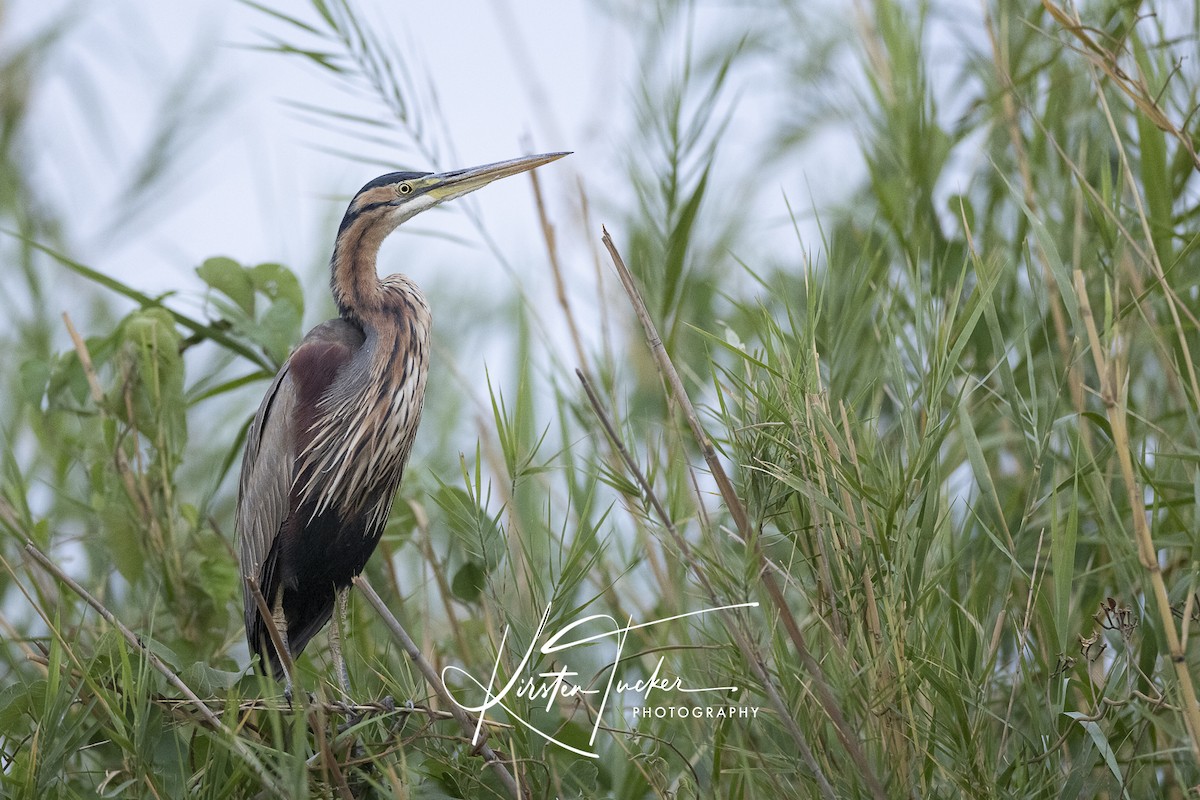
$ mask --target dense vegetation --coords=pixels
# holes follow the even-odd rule
[[[636,125],[613,151],[628,154],[622,194],[544,174],[570,202],[544,210],[544,242],[530,238],[522,263],[564,281],[559,300],[515,290],[499,311],[471,315],[433,293],[442,364],[482,336],[502,340],[487,377],[435,375],[417,454],[367,578],[422,651],[459,697],[483,700],[462,673],[504,681],[570,668],[569,683],[590,690],[657,677],[722,692],[604,692],[539,700],[513,692],[488,713],[490,752],[478,748],[398,642],[391,622],[356,592],[348,654],[365,716],[348,730],[320,639],[297,664],[312,697],[289,710],[276,686],[246,669],[232,518],[239,449],[257,398],[307,321],[324,280],[301,269],[215,257],[197,266],[203,297],[156,296],[92,269],[63,233],[65,213],[41,199],[22,155],[37,144],[24,107],[54,33],[0,56],[0,247],[5,288],[3,493],[0,506],[0,786],[8,797],[511,797],[659,797],[1183,797],[1200,782],[1197,627],[1200,623],[1200,289],[1195,111],[1200,103],[1196,8],[1168,2],[929,3],[874,0],[846,9],[783,0],[751,4],[692,35],[715,11],[698,2],[600,5],[628,26],[645,69],[635,88],[612,92]],[[301,61],[375,103],[371,119],[328,111],[328,136],[370,139],[380,124],[419,156],[440,152],[419,68],[367,30],[353,4],[314,1],[301,18],[263,7],[265,58]],[[830,136],[861,152],[862,181],[812,218],[798,163]],[[606,614],[575,636],[737,604],[755,604],[628,631],[617,657],[612,638],[559,653],[524,652],[585,615]],[[508,261],[474,215],[462,229]],[[756,156],[729,147],[752,124]],[[758,101],[749,120],[737,97],[751,85]],[[709,712],[754,707],[753,719]]]

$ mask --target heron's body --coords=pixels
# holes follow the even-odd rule
[[[243,461],[236,521],[244,583],[245,628],[250,647],[278,679],[284,669],[266,626],[275,624],[288,651],[296,657],[343,603],[352,579],[361,572],[380,539],[412,447],[421,412],[427,377],[431,315],[421,291],[404,275],[376,276],[376,258],[383,239],[403,221],[433,205],[562,156],[552,154],[437,175],[425,173],[391,173],[368,183],[353,199],[340,226],[331,265],[331,287],[340,316],[313,328],[295,349],[270,386],[250,427]],[[344,689],[348,688],[338,637],[330,636],[335,662]],[[258,586],[273,616],[268,620],[262,616],[250,579]]]
[[[430,313],[421,295],[408,283],[409,292],[389,309],[399,324],[378,330],[338,318],[316,327],[303,339],[268,390],[250,431],[242,477],[243,496],[287,496],[286,504],[241,504],[238,529],[261,535],[242,535],[242,564],[260,564],[258,583],[265,598],[280,597],[287,622],[286,640],[296,656],[333,615],[336,589],[344,588],[361,572],[379,540],[404,469],[420,417],[428,367]],[[244,591],[247,634],[257,653],[269,659],[278,678],[283,668],[272,647],[262,648],[270,640],[248,583]],[[385,410],[374,405],[370,375],[391,383],[392,402]],[[389,366],[398,359],[404,366],[398,374]]]

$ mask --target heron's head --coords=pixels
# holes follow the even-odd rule
[[[352,200],[341,223],[339,235],[351,228],[355,222],[364,223],[357,226],[360,230],[369,229],[377,236],[385,236],[406,220],[427,209],[446,201],[460,197],[500,179],[521,173],[566,156],[566,151],[525,157],[468,168],[439,173],[395,172],[382,175],[363,186]]]

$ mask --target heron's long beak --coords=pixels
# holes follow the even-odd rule
[[[419,180],[418,184],[424,184],[424,193],[430,195],[438,202],[453,199],[483,187],[499,179],[519,174],[556,160],[570,154],[569,152],[553,153],[529,156],[463,169],[429,175]]]

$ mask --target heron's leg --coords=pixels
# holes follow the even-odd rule
[[[283,592],[279,591],[273,612],[272,621],[278,633],[280,642],[290,657],[290,645],[288,641],[287,622],[283,607]],[[285,683],[284,696],[290,707],[292,702],[293,688],[291,672],[285,667]],[[281,664],[285,664],[283,654],[277,654]]]
[[[329,631],[329,642],[336,674],[346,702],[351,702],[351,694],[347,667],[341,648],[341,642],[348,618],[348,605],[349,587],[335,589],[335,616]]]

